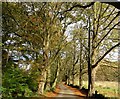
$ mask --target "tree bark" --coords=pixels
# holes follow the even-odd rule
[[[46,76],[47,72],[45,71],[43,71],[41,75],[40,80],[38,86],[38,94],[41,94],[41,96],[44,92],[44,88],[46,80]]]
[[[92,72],[91,67],[91,54],[90,56],[91,51],[90,38],[91,37],[90,32],[90,18],[89,16],[88,23],[89,26],[88,31],[88,96],[91,96],[92,92],[91,94],[91,70]]]
[[[50,84],[50,79],[51,75],[50,66],[48,66],[46,70],[47,75],[46,76],[48,77],[46,77],[45,90],[48,91],[49,91],[51,87]]]
[[[44,60],[45,63],[44,64],[46,71],[46,79],[45,86],[45,90],[50,90],[50,71],[49,58],[48,56],[49,52],[48,47],[49,49],[49,35],[47,35],[47,39],[44,43],[44,49],[43,47],[44,53],[43,52]]]
[[[79,78],[79,89],[83,88],[82,87],[82,70],[80,65],[80,69]]]
[[[52,89],[53,88],[56,86],[59,74],[60,68],[60,66],[59,61],[58,61],[56,73],[54,81],[52,85]]]
[[[79,78],[79,89],[83,88],[82,87],[82,41],[80,37],[80,65]]]
[[[95,95],[95,80],[97,71],[99,67],[98,65],[97,67],[92,69],[91,74],[91,82],[92,80],[91,85],[91,93],[93,94],[94,93]]]
[[[70,85],[70,70],[68,70],[67,77],[68,75],[67,81],[67,85]]]
[[[73,60],[72,73],[72,84],[74,87],[74,71],[76,63],[75,61],[76,59],[75,55],[76,57],[76,53],[75,49],[76,51],[75,40],[75,36],[73,36]]]
[[[48,35],[46,40],[44,40],[43,45],[43,63],[42,72],[40,76],[40,81],[38,85],[38,94],[43,94],[43,93],[45,89],[50,87],[50,80],[49,82],[50,78],[50,66],[48,66],[48,59],[49,49],[48,51],[49,43],[49,35]]]

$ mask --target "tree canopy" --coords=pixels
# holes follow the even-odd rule
[[[120,14],[118,3],[100,2],[89,2],[85,3],[81,2],[24,2],[3,2],[2,5],[2,73],[3,77],[2,81],[3,83],[2,87],[3,97],[20,97],[18,96],[28,97],[41,96],[45,91],[49,91],[54,89],[57,84],[62,81],[66,81],[66,84],[71,84],[75,85],[76,78],[80,79],[79,80],[79,88],[83,88],[81,83],[83,75],[87,73],[88,86],[89,92],[88,96],[91,96],[95,91],[94,87],[94,83],[96,78],[96,72],[104,65],[100,65],[105,62],[107,56],[111,51],[116,54],[115,49],[120,45],[119,38],[119,33],[118,35],[120,20],[119,22]]]

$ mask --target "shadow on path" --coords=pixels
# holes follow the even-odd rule
[[[67,99],[90,99],[90,98],[87,98],[83,96],[75,95],[75,93],[71,90],[62,84],[59,85],[59,87],[61,91],[58,93],[58,96],[55,98],[58,99],[61,98],[62,99],[62,98],[65,98],[66,99],[67,98]],[[93,99],[91,98],[91,99]]]

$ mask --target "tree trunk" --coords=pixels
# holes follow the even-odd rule
[[[92,69],[91,71],[91,66],[89,62],[88,63],[88,96],[92,96],[92,92],[91,89],[92,91],[91,86],[92,80],[91,73]]]
[[[72,74],[72,84],[74,87],[74,78],[75,80],[74,75],[75,63],[76,56],[75,58],[76,54],[76,50],[75,52],[76,48],[75,43],[75,35],[73,38],[74,45],[73,46],[74,53],[73,54],[73,61]]]
[[[79,89],[83,88],[82,87],[82,73],[81,73],[79,75]],[[81,69],[80,71],[81,72]]]
[[[92,95],[94,92],[95,76],[95,68],[92,68],[92,64],[94,64],[96,60],[96,51],[95,47],[96,43],[96,34],[97,36],[96,32],[97,28],[96,20],[95,20],[94,19],[93,29],[94,33],[93,31],[92,38],[92,49],[90,57],[91,57],[90,62],[90,66],[91,72],[90,73],[91,79],[89,89],[90,87],[89,92],[89,96],[93,96]],[[94,18],[96,19],[96,3],[94,5],[95,10],[94,8],[95,13],[94,14]]]
[[[90,95],[91,97],[94,92],[95,80],[95,71],[96,73],[95,69],[92,69],[91,72],[91,83],[89,96]]]
[[[54,81],[52,85],[52,89],[53,88],[56,86],[59,74],[60,68],[59,64],[60,66],[59,62],[60,61],[58,61],[56,73]]]
[[[43,94],[45,85],[46,80],[46,76],[47,72],[45,71],[43,71],[41,75],[40,80],[38,86],[38,94]]]
[[[95,80],[97,71],[99,67],[100,66],[96,66],[96,67],[92,69],[91,76],[91,93],[93,94],[94,93],[95,95]]]
[[[72,78],[72,84],[74,87],[74,68],[73,70],[72,73],[73,71]]]
[[[51,78],[50,70],[50,66],[48,66],[46,70],[47,75],[46,76],[48,77],[46,77],[45,90],[48,91],[49,91],[51,87],[50,84],[50,76]]]
[[[44,65],[45,70],[46,68],[46,79],[45,86],[45,90],[50,90],[50,70],[49,59],[48,54],[49,56],[49,36],[51,35],[47,35],[47,37],[43,44],[44,45],[43,49],[43,53],[44,61],[43,59]]]
[[[68,71],[67,75],[68,73],[67,78],[67,85],[70,85],[70,70],[68,70]]]
[[[70,85],[70,77],[68,77],[68,85]]]
[[[82,87],[82,69],[80,68],[79,80],[79,89],[83,88]]]
[[[88,32],[88,96],[91,96],[92,95],[91,90],[91,81],[92,83],[91,74],[92,69],[91,66],[91,48],[90,41],[91,43],[90,36],[91,38],[90,30],[91,26],[90,28],[90,18],[89,16],[88,23],[89,27]]]
[[[49,43],[49,37],[48,35],[47,40],[44,40],[43,45],[44,46],[43,49],[43,67],[42,68],[43,70],[40,77],[40,81],[38,87],[38,94],[43,94],[44,90],[44,89],[48,88],[46,87],[50,85],[49,78],[50,70],[50,66],[48,66],[48,59],[49,49],[48,51]],[[46,83],[46,81],[47,81],[47,82]]]
[[[83,88],[82,87],[82,40],[80,38],[80,65],[79,78],[79,89]]]
[[[90,91],[90,95],[91,97],[93,93],[94,95],[95,89],[95,80],[96,72],[98,68],[98,66],[97,66],[94,68],[92,68],[92,65],[91,66],[91,82]],[[95,64],[97,57],[97,49],[95,49],[94,48],[93,53],[91,61],[91,64],[94,64]]]

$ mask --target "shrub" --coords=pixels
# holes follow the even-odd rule
[[[12,67],[8,69],[5,69],[7,70],[3,72],[3,77],[2,84],[3,82],[2,87],[2,97],[17,97],[21,96],[23,97],[28,96],[32,96],[33,94],[33,92],[37,91],[37,84],[33,78],[32,77],[31,78],[29,74],[22,70],[23,69],[17,68]]]

